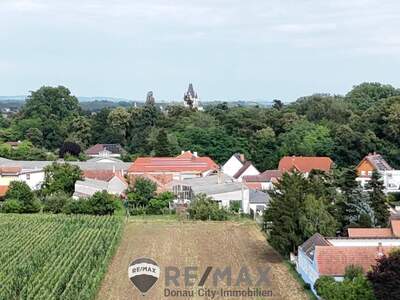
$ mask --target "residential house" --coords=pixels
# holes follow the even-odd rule
[[[129,168],[128,171],[129,182],[133,182],[137,176],[146,176],[150,175],[160,181],[182,180],[188,178],[203,177],[217,171],[219,167],[211,158],[198,156],[197,152],[186,151],[181,153],[181,155],[174,157],[140,157],[135,160]]]
[[[217,174],[212,174],[208,176],[188,179],[173,182],[172,191],[176,196],[178,201],[189,202],[198,194],[205,194],[219,203],[223,207],[229,208],[233,202],[240,202],[242,211],[247,214],[255,215],[260,215],[267,207],[270,200],[269,195],[263,192],[250,189],[244,184],[236,181],[231,177],[221,172]]]
[[[286,156],[281,159],[279,163],[278,168],[281,173],[296,171],[302,173],[307,177],[312,170],[318,170],[326,172],[330,172],[330,171],[333,166],[333,161],[328,157],[316,157],[294,156]]]
[[[114,157],[121,157],[122,152],[122,148],[120,144],[97,144],[93,146],[92,146],[85,151],[85,154],[90,157],[100,157],[105,158]]]
[[[249,188],[257,190],[271,190],[274,188],[274,184],[281,178],[282,174],[283,173],[279,170],[267,170],[258,175],[251,175],[243,176],[243,181]]]
[[[44,180],[44,173],[43,169],[36,168],[30,169],[23,168],[16,165],[8,166],[0,164],[0,185],[7,186],[13,181],[22,181],[26,183],[32,190],[39,190]]]
[[[252,163],[251,161],[247,161],[245,158],[244,154],[241,154],[237,153],[233,155],[232,155],[228,161],[222,166],[222,172],[233,178],[238,181],[241,182],[244,176],[257,175],[261,174],[260,173],[257,169]]]
[[[372,176],[372,173],[375,171],[379,172],[383,181],[384,189],[384,193],[396,192],[400,192],[400,170],[394,170],[386,161],[380,154],[374,153],[370,153],[362,159],[356,168],[357,175],[358,177],[356,179],[364,189],[367,189],[368,183]]]
[[[115,173],[111,178],[107,177],[103,177],[103,180],[98,179],[94,179],[87,177],[83,180],[76,181],[75,186],[75,190],[73,196],[74,199],[83,198],[87,198],[91,196],[97,192],[105,191],[111,194],[121,197],[125,197],[125,192],[128,188],[128,184],[125,179],[120,173]]]
[[[376,259],[383,255],[387,255],[394,247],[400,247],[400,220],[391,219],[391,228],[355,228],[349,229],[349,237],[339,237],[327,238],[317,233],[312,236],[298,248],[298,252],[296,268],[298,272],[306,283],[310,285],[315,294],[314,284],[320,276],[332,276],[335,280],[340,281],[344,278],[346,267],[353,265],[359,266],[363,268],[364,272],[370,270],[372,266],[376,264]]]
[[[0,158],[0,185],[9,185],[10,181],[19,180],[26,182],[32,190],[36,190],[40,188],[44,181],[45,174],[44,169],[47,166],[51,165],[54,161],[20,161]],[[78,166],[83,171],[92,171],[97,172],[102,171],[106,171],[114,173],[117,172],[121,173],[122,175],[126,175],[130,163],[123,162],[114,158],[107,162],[105,162],[97,158],[86,161],[76,161],[66,162],[61,160],[57,163],[67,163]]]

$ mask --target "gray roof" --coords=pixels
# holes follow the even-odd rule
[[[85,180],[80,180],[76,181],[76,185],[77,184],[85,186],[93,187],[98,189],[107,190],[108,188],[108,182],[106,181],[97,180],[93,179],[86,178]]]
[[[209,175],[211,176],[193,178],[189,179],[186,179],[182,181],[185,184],[190,185],[194,193],[204,193],[209,195],[212,194],[218,194],[230,192],[238,191],[242,190],[242,188],[246,189],[248,188],[238,182],[235,182],[232,178],[225,174],[220,174],[220,182],[218,179],[219,175],[215,174],[216,175]]]
[[[251,189],[249,192],[249,203],[254,204],[268,204],[270,201],[270,197],[267,193],[260,191]]]
[[[327,246],[331,245],[321,234],[317,233],[316,233],[312,236],[301,245],[300,247],[307,256],[311,259],[313,259],[314,254],[315,246]]]
[[[129,167],[131,163],[128,163],[117,160],[113,162],[96,162],[96,160],[89,160],[87,161],[72,161],[64,162],[70,164],[79,166],[80,169],[85,170],[113,170],[115,167],[115,170],[122,170],[126,171]],[[28,169],[32,170],[37,169],[42,169],[47,166],[53,164],[53,161],[27,161],[11,160],[0,158],[0,166],[18,166],[24,169]],[[63,163],[64,161],[59,160],[58,163]]]

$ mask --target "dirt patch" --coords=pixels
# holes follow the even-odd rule
[[[269,282],[258,288],[272,292],[272,297],[224,297],[216,296],[214,299],[308,299],[298,283],[289,273],[280,256],[265,242],[265,238],[256,225],[231,222],[170,222],[164,223],[147,221],[143,222],[132,221],[126,224],[123,238],[100,289],[97,299],[101,300],[106,299],[120,300],[145,299],[157,300],[162,299],[213,299],[209,296],[179,297],[166,297],[164,293],[165,285],[164,270],[165,266],[176,266],[183,272],[185,266],[198,266],[198,276],[201,277],[205,269],[209,266],[222,269],[228,266],[232,267],[232,281],[235,282],[238,273],[242,266],[247,266],[251,275],[256,279],[257,267],[270,267],[268,275]],[[135,259],[140,257],[148,257],[157,261],[161,269],[161,275],[155,286],[143,297],[133,286],[129,279],[127,270],[130,263]],[[218,290],[228,287],[220,282],[216,289],[212,284],[211,276],[206,282],[205,287]],[[247,289],[247,285],[240,288]],[[199,277],[196,284],[200,281]]]

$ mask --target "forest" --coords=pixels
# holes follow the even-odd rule
[[[261,171],[276,168],[279,159],[285,155],[330,156],[338,167],[350,167],[356,165],[369,152],[380,152],[393,167],[400,167],[400,90],[392,86],[378,83],[364,83],[355,86],[345,95],[316,94],[299,98],[296,102],[286,104],[276,99],[271,107],[252,106],[240,107],[232,107],[225,103],[205,105],[203,112],[178,105],[170,105],[161,110],[152,102],[140,107],[126,107],[104,108],[95,113],[83,109],[78,100],[66,87],[42,87],[29,95],[25,103],[17,113],[9,118],[0,115],[0,157],[31,160],[38,159],[55,159],[59,154],[59,149],[67,142],[76,143],[83,150],[96,143],[120,143],[126,151],[123,160],[130,161],[138,156],[165,156],[176,155],[182,150],[196,151],[201,155],[208,155],[221,165],[235,152],[244,153]],[[3,142],[25,140],[21,149],[13,149]]]

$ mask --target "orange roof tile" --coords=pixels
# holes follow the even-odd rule
[[[218,166],[211,158],[207,157],[202,157],[192,156],[191,158],[181,157],[140,157],[135,160],[133,164],[129,167],[128,171],[132,173],[138,173],[161,172],[204,172],[210,170],[217,170]]]
[[[368,238],[375,237],[393,237],[393,234],[391,228],[348,228],[348,235],[350,238],[359,237],[364,237]]]
[[[333,162],[329,157],[313,157],[291,156],[285,156],[280,160],[278,168],[282,172],[289,172],[295,169],[302,173],[307,173],[313,170],[321,170],[327,172],[331,169]]]
[[[97,179],[97,180],[108,181],[114,176],[114,172],[111,170],[84,170],[83,175],[84,178]]]
[[[0,173],[5,174],[19,174],[21,172],[22,168],[20,167],[14,166],[16,167],[12,166],[2,166],[4,167],[0,167]]]
[[[381,254],[387,255],[393,247],[345,247],[323,246],[315,246],[315,258],[318,268],[319,275],[336,276],[344,276],[346,267],[353,265],[359,266],[363,268],[364,272],[367,272],[372,266],[376,264],[376,259],[380,257]]]
[[[392,231],[394,236],[399,237],[400,237],[400,220],[396,219],[392,219],[391,221],[391,225]]]
[[[6,194],[9,188],[9,186],[5,185],[0,185],[0,197],[4,197]]]

